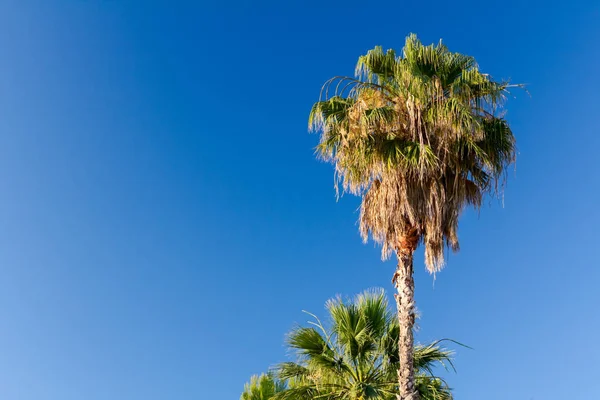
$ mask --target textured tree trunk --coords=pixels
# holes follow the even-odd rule
[[[399,400],[418,400],[419,396],[416,390],[413,359],[414,349],[413,328],[415,320],[414,295],[413,260],[413,255],[418,243],[418,234],[416,229],[410,229],[403,237],[398,247],[397,252],[398,262],[396,271],[392,281],[397,291],[395,295],[400,329],[399,340],[399,355],[400,363],[398,373],[399,393],[396,398]]]

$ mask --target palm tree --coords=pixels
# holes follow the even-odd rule
[[[311,314],[315,320],[310,327],[296,327],[289,336],[288,343],[291,348],[297,351],[299,362],[289,362],[279,365],[278,374],[280,379],[289,381],[289,388],[276,395],[273,399],[282,400],[311,400],[315,399],[340,400],[390,400],[395,398],[398,392],[397,372],[399,361],[397,340],[399,328],[398,321],[390,310],[383,290],[366,292],[357,296],[353,302],[345,303],[339,298],[328,301],[326,305],[331,321],[330,326],[325,327],[317,317]],[[423,400],[452,400],[450,389],[442,379],[434,376],[432,370],[436,363],[447,363],[451,365],[450,352],[439,347],[439,341],[426,346],[416,346],[413,360],[416,371],[416,389]]]
[[[251,377],[250,382],[245,384],[243,392],[239,400],[270,400],[277,394],[286,389],[285,383],[278,380],[271,374],[262,374],[259,376],[255,375]]]
[[[365,242],[370,237],[382,246],[382,259],[387,259],[394,251],[397,256],[397,267],[392,280],[397,292],[395,296],[400,324],[399,341],[399,356],[402,361],[398,373],[400,389],[398,400],[413,400],[417,398],[412,358],[413,353],[414,300],[413,253],[421,242],[425,248],[425,263],[429,272],[434,273],[444,267],[444,250],[446,246],[457,252],[459,248],[457,233],[459,214],[468,205],[479,209],[486,194],[498,194],[503,185],[506,168],[515,160],[515,140],[508,123],[503,116],[503,105],[508,89],[517,85],[492,80],[489,75],[481,73],[473,57],[451,52],[443,44],[423,46],[414,34],[407,38],[401,55],[376,47],[358,59],[355,78],[335,77],[324,84],[320,100],[312,106],[309,121],[310,129],[322,132],[317,151],[320,157],[335,165],[336,188],[362,197],[359,221],[361,236]]]

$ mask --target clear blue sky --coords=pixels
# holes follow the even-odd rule
[[[326,77],[352,73],[356,58],[374,45],[400,48],[408,32],[416,32],[425,43],[443,39],[451,49],[476,55],[482,69],[497,77],[528,83],[532,97],[522,94],[509,102],[509,119],[519,140],[520,155],[506,192],[504,209],[498,202],[463,217],[460,233],[462,250],[434,280],[423,269],[421,253],[416,260],[417,302],[422,315],[419,341],[450,337],[472,346],[475,350],[459,349],[456,361],[459,374],[448,376],[459,400],[527,400],[589,399],[597,397],[600,318],[598,236],[600,191],[598,93],[600,86],[600,4],[595,1],[543,2],[526,5],[515,2],[380,2],[368,9],[365,2],[267,2],[97,1],[3,0],[0,7],[0,398],[10,400],[72,400],[237,399],[247,377],[285,359],[284,335],[294,323],[306,321],[302,308],[323,314],[323,301],[336,294],[352,295],[367,287],[389,287],[394,263],[381,263],[377,247],[361,244],[356,228],[358,199],[347,197],[335,202],[331,167],[313,160],[317,137],[306,134],[307,113]]]

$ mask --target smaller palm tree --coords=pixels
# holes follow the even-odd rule
[[[271,374],[261,374],[260,376],[256,375],[252,376],[249,382],[245,384],[243,392],[239,400],[270,400],[277,394],[286,389],[285,383],[278,380]]]
[[[316,316],[310,314],[314,319],[310,327],[297,327],[289,334],[288,345],[297,352],[298,361],[280,364],[277,370],[279,378],[288,382],[288,388],[275,395],[273,399],[286,400],[311,400],[315,399],[336,400],[391,400],[396,398],[399,392],[397,374],[399,364],[398,343],[399,325],[394,313],[389,309],[388,302],[383,290],[363,292],[350,302],[344,302],[340,297],[329,301],[325,304],[332,322],[326,328]],[[438,341],[425,346],[415,346],[414,357],[414,366],[416,373],[416,387],[421,400],[452,400],[451,390],[444,380],[434,375],[433,370],[436,365],[452,365],[450,358],[451,352],[440,347]]]

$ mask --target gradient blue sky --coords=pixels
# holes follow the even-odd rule
[[[0,3],[0,295],[0,398],[10,400],[237,399],[247,377],[285,359],[284,335],[295,323],[307,320],[301,309],[322,313],[324,300],[337,294],[351,295],[370,287],[389,285],[394,263],[382,263],[375,245],[362,245],[355,227],[357,198],[334,199],[332,168],[313,159],[317,137],[306,134],[306,116],[326,77],[352,73],[356,57],[375,45],[400,48],[407,33],[416,32],[425,43],[443,38],[451,49],[476,55],[482,69],[497,77],[527,83],[532,97],[522,94],[510,101],[508,117],[518,138],[520,155],[506,192],[504,209],[495,200],[478,215],[467,213],[460,224],[461,253],[450,257],[448,267],[433,280],[417,257],[417,300],[422,315],[419,341],[450,337],[472,346],[475,350],[457,349],[457,374],[448,377],[460,400],[528,400],[589,399],[597,397],[600,319],[598,281],[599,149],[598,94],[600,87],[600,4],[595,1],[547,2],[384,2],[367,8],[364,2],[218,2],[5,0]]]

